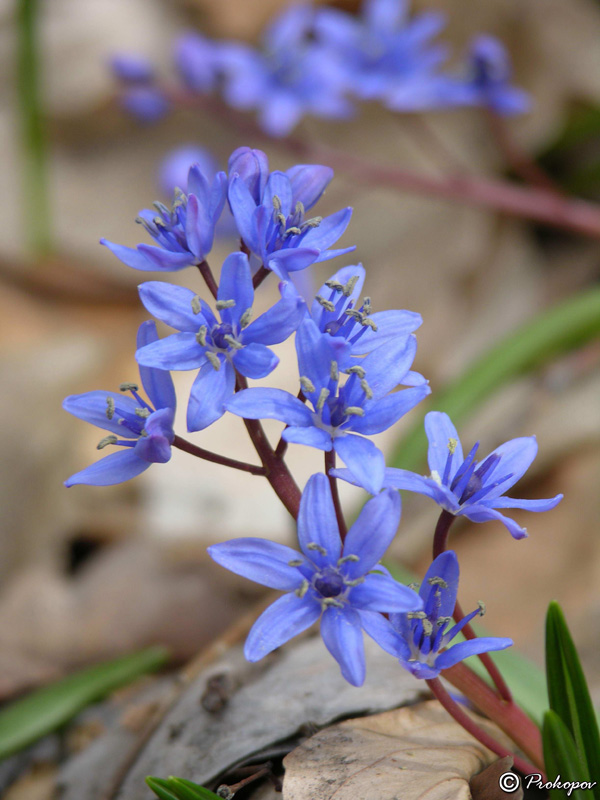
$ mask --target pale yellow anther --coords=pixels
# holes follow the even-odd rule
[[[136,408],[135,411],[136,416],[145,419],[149,417],[151,412],[146,408]]]
[[[107,406],[106,413],[108,420],[112,420],[115,410],[115,405],[113,397],[107,397],[106,402]]]
[[[207,325],[202,325],[199,330],[196,334],[196,340],[202,347],[206,347]]]
[[[352,293],[356,284],[359,279],[359,275],[356,275],[351,277],[343,287],[342,291],[345,297],[349,297]]]
[[[226,334],[223,338],[232,348],[238,350],[243,348],[242,344],[230,334]]]
[[[198,295],[195,295],[191,300],[191,304],[192,310],[194,314],[198,314],[201,313],[201,304],[200,299]]]
[[[220,300],[216,301],[215,308],[219,311],[226,309],[235,307],[236,304],[234,299],[230,299],[228,300]]]
[[[118,437],[114,434],[110,434],[101,439],[97,446],[97,449],[100,450],[104,448],[109,445],[114,444],[118,441]]]
[[[304,392],[312,393],[316,391],[314,385],[307,376],[300,376],[299,381]]]
[[[451,455],[455,453],[458,443],[457,439],[455,438],[449,438],[448,441],[448,449]]]
[[[240,319],[240,327],[243,329],[249,325],[253,315],[253,311],[252,308],[248,308],[242,315]]]
[[[319,395],[316,406],[317,412],[322,410],[327,399],[330,393],[328,388],[322,388]]]
[[[219,371],[221,367],[221,361],[215,353],[209,351],[206,352],[206,356],[209,361],[215,370],[215,371]]]
[[[344,413],[348,416],[355,416],[364,417],[364,411],[361,407],[349,406],[344,409]]]

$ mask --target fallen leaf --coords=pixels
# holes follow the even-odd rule
[[[498,758],[454,721],[436,700],[423,703],[367,717],[348,720],[323,730],[307,740],[284,759],[283,800],[328,800],[333,797],[337,800],[423,800],[470,800],[469,780]],[[479,725],[503,743],[507,740],[492,723],[478,718]]]
[[[513,764],[513,759],[510,755],[496,761],[480,773],[472,778],[470,782],[470,787],[473,800],[504,800],[507,794],[501,787],[499,782],[502,775],[511,771]],[[515,792],[511,793],[514,800],[523,800],[523,790],[520,786]]]

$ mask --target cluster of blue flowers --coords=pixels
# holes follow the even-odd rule
[[[408,112],[464,106],[483,106],[505,116],[527,112],[530,102],[527,93],[511,85],[511,65],[504,46],[492,36],[479,35],[471,42],[464,67],[454,70],[447,68],[448,48],[436,40],[446,23],[443,13],[426,12],[410,17],[407,0],[364,0],[360,17],[337,9],[303,3],[289,6],[265,30],[260,49],[237,41],[213,41],[195,33],[188,33],[177,42],[174,55],[175,67],[186,92],[203,94],[219,91],[226,103],[235,109],[256,111],[261,128],[272,137],[286,136],[305,115],[346,120],[354,114],[357,101],[376,101],[395,111]],[[170,100],[159,85],[151,63],[134,56],[115,57],[112,67],[124,86],[123,101],[128,110],[148,122],[160,118],[168,109]]]
[[[464,457],[458,434],[447,415],[433,411],[426,416],[430,474],[426,476],[386,467],[384,455],[369,437],[388,429],[431,392],[426,379],[412,368],[416,353],[415,332],[422,323],[420,315],[406,310],[373,311],[370,299],[362,294],[366,271],[360,264],[339,268],[313,297],[302,297],[289,274],[348,252],[354,248],[333,249],[352,216],[349,207],[327,217],[309,216],[333,176],[329,167],[299,164],[284,172],[270,170],[266,154],[243,146],[231,155],[228,169],[207,180],[198,164],[190,168],[186,192],[178,189],[170,209],[160,203],[137,218],[156,244],[129,248],[102,240],[129,268],[164,273],[196,266],[213,292],[213,307],[193,290],[161,281],[143,282],[138,289],[145,309],[176,332],[159,339],[154,322],[144,322],[138,331],[136,356],[147,401],[134,384],[122,384],[120,393],[95,391],[65,399],[64,406],[68,412],[109,432],[97,446],[121,448],[70,478],[65,484],[110,485],[134,477],[156,462],[167,462],[179,440],[174,431],[176,401],[170,370],[196,371],[187,408],[187,431],[202,431],[228,412],[249,420],[276,419],[285,424],[281,440],[326,452],[326,470],[310,477],[298,505],[298,550],[260,539],[243,538],[211,546],[209,555],[225,568],[285,593],[260,616],[245,643],[248,660],[256,661],[320,619],[322,639],[350,683],[360,686],[365,676],[363,630],[418,677],[431,678],[467,656],[510,646],[509,638],[478,638],[450,646],[452,640],[479,609],[451,626],[458,585],[458,564],[454,553],[446,550],[433,561],[419,593],[397,582],[380,563],[396,533],[401,515],[400,489],[427,495],[447,514],[477,521],[501,520],[516,539],[527,532],[498,511],[510,507],[543,512],[561,500],[521,500],[504,496],[531,464],[537,449],[534,437],[513,439],[477,462],[478,444]],[[298,369],[298,394],[270,386],[247,386],[247,381],[268,378],[279,362],[270,347],[295,335]],[[227,204],[243,248],[225,258],[217,285],[207,263],[216,229]],[[338,478],[360,486],[372,495],[347,534],[334,487]],[[278,277],[280,300],[253,319],[254,290],[272,271]],[[334,469],[336,454],[346,467]],[[269,451],[283,464],[279,448]]]

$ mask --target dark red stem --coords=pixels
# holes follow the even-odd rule
[[[484,730],[455,702],[445,689],[439,678],[425,680],[431,690],[441,704],[456,721],[469,733],[491,751],[501,757],[509,756],[513,758],[514,766],[524,774],[536,773],[538,768],[506,749]],[[541,780],[545,781],[544,775]]]
[[[270,274],[270,270],[261,265],[253,277],[253,285],[254,289],[258,288],[269,274]]]
[[[218,291],[218,286],[215,279],[211,269],[209,265],[206,260],[205,260],[198,264],[198,268],[209,290],[216,300]]]
[[[257,466],[226,457],[201,448],[177,435],[176,435],[173,442],[173,446],[187,453],[207,461],[250,473],[254,475],[265,476],[266,472],[264,467]]]
[[[325,472],[328,477],[336,515],[341,539],[344,543],[347,533],[347,529],[341,506],[337,483],[337,479],[329,474],[330,469],[335,469],[336,463],[336,456],[334,448],[329,451],[324,453],[325,468]]]

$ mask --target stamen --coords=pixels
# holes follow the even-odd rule
[[[345,415],[350,416],[356,416],[363,417],[365,412],[361,407],[349,406],[344,409]]]
[[[361,366],[357,365],[349,368],[344,371],[348,374],[357,374],[360,379],[364,379],[366,375],[366,371]]]
[[[301,559],[293,559],[288,562],[289,567],[298,567],[303,565],[305,560]]]
[[[113,397],[106,397],[106,406],[107,404],[106,415],[108,420],[112,420],[115,410],[115,405]]]
[[[364,576],[353,580],[346,580],[345,583],[347,586],[354,587],[361,584],[365,582],[365,578]]]
[[[320,216],[318,216],[304,221],[301,225],[301,229],[309,228],[313,229],[317,227],[321,224],[323,218]]]
[[[305,213],[305,209],[304,205],[301,201],[297,201],[295,205],[295,213],[300,216],[303,217]]]
[[[373,397],[373,393],[369,385],[366,380],[367,379],[362,378],[360,382],[361,387],[367,399],[372,399]]]
[[[119,389],[121,392],[125,392],[130,391],[137,392],[139,389],[138,385],[134,383],[126,382],[120,384]]]
[[[331,361],[330,364],[330,377],[332,381],[339,381],[339,372],[338,365],[336,361]]]
[[[206,356],[209,361],[215,370],[215,371],[219,371],[221,367],[221,361],[215,353],[209,351],[206,352]]]
[[[243,344],[242,344],[230,334],[223,335],[223,339],[234,349],[238,350],[243,348]]]
[[[409,589],[415,591],[419,589],[420,585],[418,582],[412,582],[407,585]]]
[[[337,561],[337,565],[340,566],[345,563],[354,562],[358,562],[360,559],[357,555],[353,554],[349,554],[347,555],[342,557]]]
[[[117,436],[113,434],[109,434],[100,440],[97,446],[98,451],[104,448],[109,445],[116,444],[118,440]]]
[[[359,276],[355,275],[348,280],[346,284],[342,288],[342,292],[344,296],[349,297],[352,293],[356,284],[359,280]]]
[[[433,577],[428,579],[428,583],[432,586],[439,586],[444,589],[448,589],[448,584],[445,580],[440,577]]]
[[[274,195],[272,199],[273,206],[276,211],[281,211],[282,205],[281,206],[281,201],[278,195]]]
[[[205,347],[207,343],[206,339],[207,331],[207,325],[202,325],[199,330],[196,334],[196,341],[203,347]]]
[[[330,393],[328,388],[322,388],[319,395],[316,406],[316,410],[320,412],[323,408],[325,403]]]
[[[315,298],[320,305],[325,308],[326,311],[333,312],[335,311],[335,306],[333,303],[318,295]]]
[[[308,377],[304,376],[300,376],[299,380],[302,388],[305,392],[312,393],[316,391],[315,387]]]
[[[458,444],[458,440],[454,438],[449,438],[448,441],[448,448],[450,455],[453,455],[455,452]]]
[[[295,589],[295,594],[300,598],[304,597],[310,586],[308,580],[304,579],[302,582],[301,586],[296,590]]]
[[[295,226],[293,226],[288,228],[284,231],[283,236],[286,237],[293,235],[300,235],[302,232],[302,230]]]
[[[135,411],[136,416],[146,419],[150,416],[150,413],[149,409],[145,408],[136,408]]]
[[[217,300],[215,306],[218,311],[225,309],[232,308],[236,306],[235,300],[231,299],[227,300]]]
[[[371,298],[369,297],[364,297],[363,304],[363,310],[365,315],[370,315],[371,311]]]
[[[240,319],[240,327],[243,329],[248,326],[253,316],[253,312],[252,308],[248,308],[242,315]]]
[[[192,310],[194,314],[198,314],[201,313],[201,306],[200,299],[198,295],[195,295],[191,300],[191,304]]]
[[[423,611],[417,611],[413,612],[408,612],[407,614],[407,618],[410,619],[415,619],[422,620],[427,618],[427,614]]]
[[[426,636],[430,637],[433,631],[433,626],[432,622],[428,619],[423,619],[422,622],[423,630]]]
[[[479,610],[479,615],[482,616],[486,613],[486,606],[484,602],[482,601],[478,601],[477,603]]]
[[[326,598],[321,598],[321,602],[323,606],[332,606],[338,608],[343,608],[345,604],[331,597]]]
[[[327,552],[325,548],[317,543],[315,542],[311,542],[307,544],[307,549],[319,552],[322,556],[327,556]]]
[[[334,279],[331,279],[325,282],[326,286],[334,291],[339,292],[344,292],[345,287],[342,283]]]

